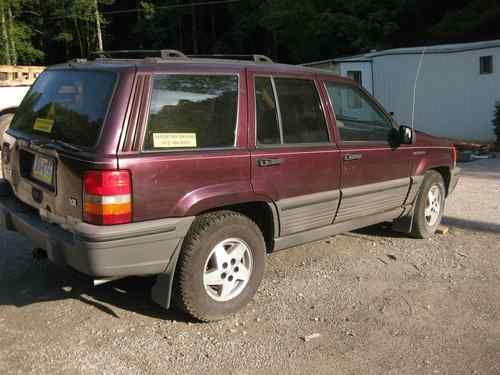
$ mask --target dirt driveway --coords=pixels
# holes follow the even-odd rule
[[[270,373],[291,374],[500,374],[500,158],[463,164],[465,175],[448,205],[446,221],[450,226],[450,234],[437,236],[429,240],[413,240],[395,233],[381,225],[275,254],[268,258],[266,275],[257,297],[249,307],[233,319],[212,324],[192,323],[176,312],[165,312],[148,300],[152,279],[129,278],[92,289],[89,279],[70,270],[59,268],[49,263],[32,263],[29,243],[13,233],[0,232],[0,374],[20,373],[51,374],[225,373],[230,374]],[[316,333],[321,335],[306,342],[301,338]]]

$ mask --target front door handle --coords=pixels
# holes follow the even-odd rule
[[[362,159],[363,155],[360,153],[349,153],[344,155],[344,160],[347,161],[357,160]]]
[[[263,167],[274,166],[280,165],[284,163],[284,159],[276,158],[271,158],[269,159],[259,159],[257,160],[257,164],[259,167]]]

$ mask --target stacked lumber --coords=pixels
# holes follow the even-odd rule
[[[22,66],[4,65],[0,65],[0,86],[13,86],[28,85],[32,85],[35,80],[38,76],[45,68],[41,66]]]

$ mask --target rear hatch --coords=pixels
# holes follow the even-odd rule
[[[4,137],[2,151],[4,177],[10,182],[16,196],[25,203],[38,210],[45,220],[61,224],[82,220],[82,181],[85,171],[97,167],[102,168],[106,162],[97,162],[94,150],[98,144],[117,81],[117,74],[113,72],[70,69],[56,69],[43,72],[25,97],[14,118],[8,134]],[[114,167],[111,160],[109,167]]]

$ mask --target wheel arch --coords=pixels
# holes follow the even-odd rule
[[[439,173],[442,177],[444,181],[446,193],[446,197],[447,196],[449,195],[449,191],[451,180],[451,172],[450,167],[446,166],[437,166],[439,167],[434,167],[430,169],[435,171]]]
[[[266,245],[267,252],[271,252],[274,248],[274,239],[279,233],[279,223],[278,210],[273,202],[262,200],[253,200],[255,201],[250,201],[215,207],[209,209],[197,214],[200,215],[209,212],[213,212],[223,210],[228,210],[236,212],[246,216],[256,223],[259,228],[262,232]]]

